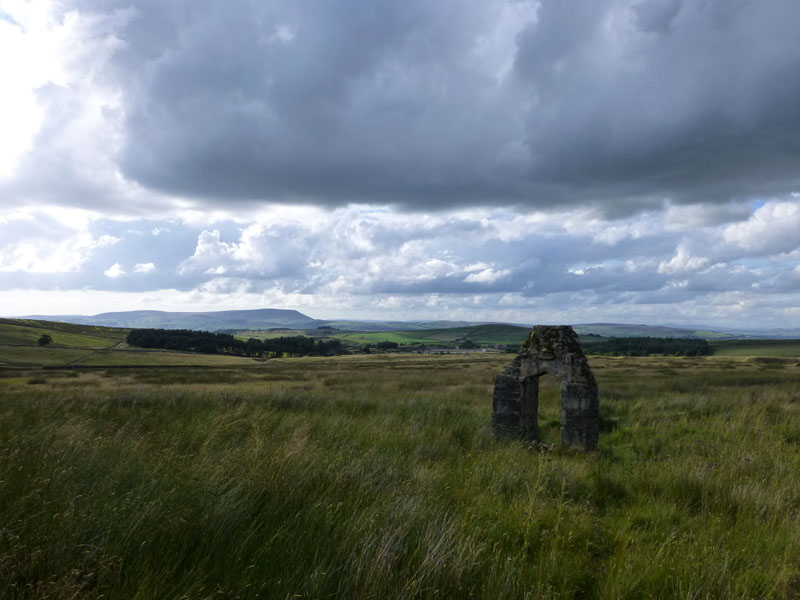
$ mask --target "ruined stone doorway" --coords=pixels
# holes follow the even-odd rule
[[[531,433],[524,436],[528,439],[544,440],[553,441],[552,436],[548,433],[554,427],[561,427],[561,379],[548,373],[543,373],[523,381],[524,391],[521,401],[521,416],[527,419],[529,424],[526,429]],[[558,421],[558,426],[553,422]]]
[[[552,375],[561,381],[561,443],[586,449],[597,449],[599,422],[599,398],[596,382],[574,331],[569,326],[536,326],[532,330],[520,353],[496,379],[493,400],[492,420],[495,430],[500,434],[517,436],[530,440],[538,440],[539,377],[546,374]]]

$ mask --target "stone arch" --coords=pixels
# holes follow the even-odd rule
[[[538,440],[538,381],[540,376],[547,373],[561,380],[561,443],[592,450],[597,448],[599,428],[599,398],[597,384],[574,330],[568,326],[534,326],[517,357],[496,378],[493,397],[492,420],[495,432],[531,440]]]

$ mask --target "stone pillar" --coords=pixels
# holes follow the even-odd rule
[[[598,442],[599,423],[598,396],[596,387],[581,383],[570,383],[563,381],[561,385],[561,436],[562,444],[574,445],[588,449],[596,449]]]
[[[539,387],[537,379],[528,378],[521,381],[520,398],[520,413],[519,424],[520,434],[524,439],[532,441],[538,439],[538,403]]]
[[[493,397],[492,420],[493,426],[497,434],[513,436],[519,435],[521,409],[522,389],[518,365],[513,362],[496,377]]]

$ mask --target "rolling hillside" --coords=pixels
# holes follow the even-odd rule
[[[111,347],[124,341],[127,330],[93,326],[84,326],[67,323],[18,319],[0,319],[0,345],[11,345],[38,346],[38,340],[44,333],[52,337],[51,348],[69,348],[73,347],[88,348],[102,348]]]
[[[800,357],[800,339],[790,340],[773,340],[755,339],[753,340],[729,340],[714,342],[711,343],[715,355],[722,356],[775,357]]]
[[[0,369],[34,368],[39,367],[51,368],[85,366],[209,366],[254,364],[251,359],[237,357],[151,350],[133,349],[126,347],[125,340],[129,329],[26,319],[0,319]],[[39,346],[38,339],[46,334],[52,338],[52,342],[45,346]]]
[[[522,343],[527,337],[530,328],[515,325],[497,324],[488,324],[466,327],[457,327],[423,330],[390,331],[376,332],[358,332],[338,334],[332,336],[343,341],[359,344],[372,344],[383,341],[389,341],[401,344],[452,345],[462,341],[469,340],[477,344],[493,345],[498,344],[517,345]]]
[[[235,332],[254,337],[273,337],[274,329],[292,330],[315,336],[321,335],[314,330],[327,326],[351,333],[364,333],[382,335],[386,332],[393,332],[397,341],[423,343],[440,338],[445,340],[466,335],[462,330],[478,327],[508,327],[528,330],[532,324],[471,322],[442,320],[424,321],[360,320],[335,319],[329,320],[316,319],[295,310],[266,309],[193,312],[175,312],[148,310],[101,313],[93,316],[71,315],[31,316],[23,319],[109,327],[183,329]],[[677,327],[656,325],[605,323],[584,323],[572,325],[579,335],[600,335],[604,337],[665,337],[715,340],[750,339],[800,339],[800,329],[772,329],[760,331],[743,329],[713,329],[705,327]],[[508,338],[504,332],[498,337],[490,333],[485,343],[519,343],[515,332]],[[377,338],[362,335],[363,343],[371,343]],[[478,330],[478,335],[485,335],[485,331]]]
[[[580,324],[572,326],[579,335],[593,334],[608,337],[654,337],[700,339],[732,339],[745,336],[732,333],[708,330],[634,324],[593,323],[595,324]]]

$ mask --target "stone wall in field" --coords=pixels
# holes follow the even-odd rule
[[[518,356],[496,378],[493,399],[492,420],[496,433],[515,436],[530,440],[538,439],[538,380],[541,375],[550,374],[561,380],[561,443],[592,450],[597,448],[599,424],[599,399],[596,381],[574,330],[568,326],[534,326]]]

